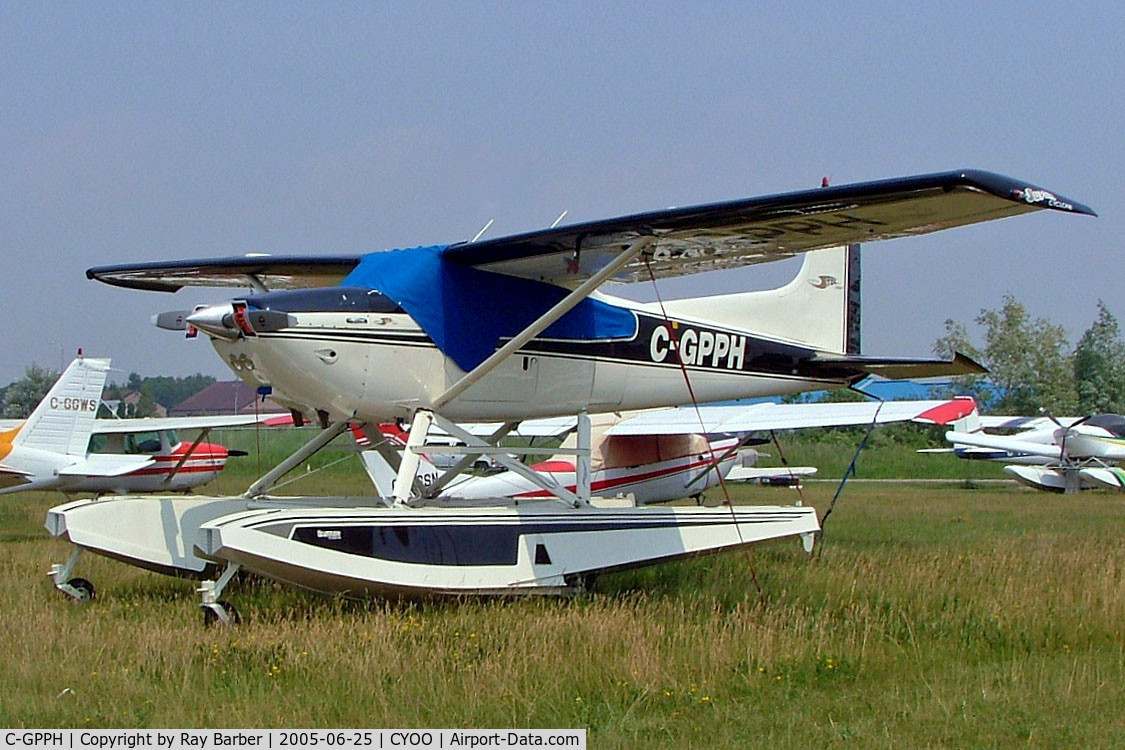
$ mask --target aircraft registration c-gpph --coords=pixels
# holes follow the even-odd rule
[[[960,354],[950,361],[862,356],[858,348],[858,243],[904,237],[1042,210],[1093,215],[1092,209],[1029,183],[983,171],[965,170],[825,188],[633,215],[493,239],[344,256],[254,256],[136,263],[88,269],[87,277],[118,286],[169,292],[188,286],[247,286],[254,292],[219,304],[156,316],[160,327],[202,331],[238,376],[254,386],[270,386],[275,400],[319,420],[323,433],[249,488],[246,496],[261,501],[279,477],[345,430],[349,422],[411,421],[410,438],[396,470],[393,496],[379,499],[386,509],[320,508],[249,510],[205,521],[185,532],[207,559],[228,564],[225,575],[204,595],[205,610],[224,618],[214,598],[239,567],[312,589],[355,593],[500,593],[565,590],[601,571],[630,567],[787,535],[810,536],[819,526],[809,508],[741,508],[718,512],[703,508],[603,510],[590,506],[590,413],[785,394],[851,385],[870,374],[907,379],[982,371],[980,366]],[[459,470],[456,466],[427,488],[416,482],[420,455],[432,424],[468,446],[466,464],[482,453],[537,482],[566,506],[548,511],[502,505],[464,509],[426,505]],[[801,254],[806,256],[796,279],[778,289],[641,304],[598,291],[608,281],[640,281],[768,262]],[[498,443],[520,420],[561,415],[578,415],[575,492],[537,476]],[[484,440],[460,429],[456,422],[496,421],[504,425]],[[395,540],[379,531],[391,523],[410,528]],[[404,543],[403,539],[433,540],[436,527],[450,544]],[[60,535],[77,522],[74,514],[55,519]]]

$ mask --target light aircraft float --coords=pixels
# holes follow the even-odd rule
[[[72,362],[26,420],[0,422],[0,494],[32,490],[57,490],[67,493],[130,493],[185,492],[214,478],[223,470],[229,456],[242,454],[218,444],[203,442],[212,428],[252,424],[256,417],[236,416],[121,419],[100,419],[96,416],[111,360],[79,357]],[[197,440],[181,443],[176,432],[200,430]]]
[[[1125,491],[1125,472],[1117,464],[1125,460],[1125,416],[1114,414],[1098,414],[1082,418],[1024,417],[980,416],[980,429],[972,431],[948,431],[945,436],[959,457],[1007,462],[1004,471],[1018,481],[1036,489],[1062,493],[1073,493],[1081,489],[1098,488]],[[1000,428],[1020,430],[1011,435],[989,434],[983,430]]]
[[[217,304],[156,316],[158,326],[205,333],[220,356],[248,383],[273,389],[273,399],[316,417],[322,433],[236,498],[138,500],[129,498],[51,510],[49,530],[73,544],[149,567],[198,575],[205,565],[225,566],[219,579],[202,584],[204,616],[228,621],[231,611],[216,598],[240,568],[318,591],[398,595],[555,593],[572,590],[599,573],[717,551],[784,536],[801,536],[808,547],[820,525],[808,507],[608,507],[591,502],[590,413],[756,397],[848,386],[869,375],[915,378],[982,371],[960,354],[950,361],[862,356],[858,348],[858,255],[848,244],[904,237],[1041,210],[1093,215],[1089,208],[1028,183],[986,172],[958,171],[663,210],[486,240],[343,256],[252,256],[105,266],[86,271],[89,278],[124,287],[171,292],[188,285],[249,287],[253,293]],[[412,424],[391,497],[278,499],[267,495],[277,479],[346,429],[349,422],[376,423],[399,418]],[[433,504],[434,489],[416,482],[420,454],[435,423],[478,455],[490,455],[560,501],[463,501],[461,508]],[[805,253],[798,277],[779,289],[649,303],[634,302],[599,291],[606,282],[648,280],[772,261]],[[575,492],[513,459],[498,441],[523,419],[577,415]],[[493,421],[504,425],[484,440],[460,429],[457,421]],[[57,583],[69,573],[70,565],[56,569]]]

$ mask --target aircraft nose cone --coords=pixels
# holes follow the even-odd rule
[[[239,332],[235,325],[233,318],[233,306],[230,302],[206,307],[196,311],[186,317],[186,323],[211,335],[226,339],[236,339]]]

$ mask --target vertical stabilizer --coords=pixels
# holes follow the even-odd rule
[[[71,363],[22,426],[12,442],[12,446],[19,446],[67,455],[85,457],[111,360],[79,357]]]
[[[669,314],[699,319],[838,354],[860,354],[860,246],[856,244],[806,253],[796,278],[776,289],[701,297],[668,301],[664,304]]]

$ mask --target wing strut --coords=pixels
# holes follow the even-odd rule
[[[349,424],[347,420],[342,420],[329,426],[320,432],[311,440],[273,469],[252,484],[242,496],[246,498],[254,498],[264,494],[276,484],[277,480],[289,471],[297,466],[326,445],[345,430]]]
[[[450,387],[434,401],[432,409],[438,412],[536,336],[541,333],[593,292],[598,287],[649,247],[656,239],[652,236],[646,236],[638,239],[624,249],[607,265],[571,292],[554,306]]]
[[[170,483],[187,461],[210,432],[212,428],[208,427],[201,430],[198,436],[185,453],[180,459],[166,478],[162,482],[164,485]]]

